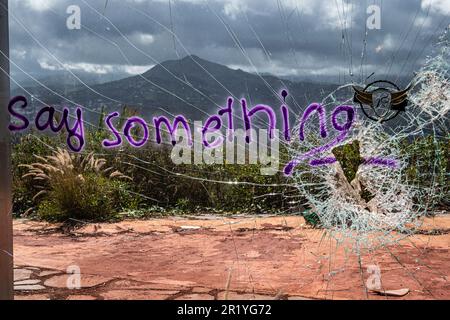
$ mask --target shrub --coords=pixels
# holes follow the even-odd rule
[[[427,195],[430,204],[440,204],[448,206],[448,196],[450,189],[449,177],[450,167],[450,136],[445,137],[444,139],[438,140],[433,136],[427,136],[429,137],[417,138],[413,142],[405,140],[402,144],[402,152],[405,156],[408,162],[408,166],[404,175],[404,179],[410,184],[420,188],[432,188],[436,192]]]
[[[314,212],[308,209],[302,213],[302,215],[304,218],[306,223],[314,228],[320,228],[321,226],[321,224],[319,216]]]
[[[132,192],[142,195],[142,205],[148,207],[156,205],[170,210],[175,209],[189,211],[195,210],[200,212],[223,211],[231,213],[263,213],[268,212],[272,213],[290,210],[292,206],[284,194],[295,192],[295,189],[285,186],[288,181],[281,172],[273,176],[262,176],[260,172],[261,165],[233,165],[229,164],[213,165],[175,165],[170,158],[171,147],[149,145],[140,149],[129,148],[105,150],[112,155],[105,156],[118,169],[125,174],[133,178]],[[282,159],[280,163],[285,163],[286,159]],[[247,182],[241,185],[237,182]]]
[[[13,144],[14,213],[22,213],[31,206],[42,219],[63,221],[68,219],[93,220],[105,220],[114,217],[116,212],[127,211],[134,217],[145,217],[150,212],[156,211],[173,212],[187,211],[206,212],[264,213],[287,212],[298,213],[303,211],[306,200],[300,197],[295,186],[288,186],[291,182],[281,172],[273,176],[261,176],[260,165],[175,165],[170,158],[171,148],[153,144],[137,149],[125,146],[115,149],[102,149],[101,142],[108,134],[100,130],[86,132],[89,150],[102,154],[103,159],[97,159],[92,155],[76,155],[60,150],[48,158],[49,151],[60,146],[66,147],[65,136],[25,135]],[[433,136],[412,141],[405,140],[402,146],[402,154],[408,162],[408,166],[404,173],[405,183],[411,184],[419,188],[436,187],[436,195],[429,195],[435,203],[444,202],[449,190],[449,139],[436,140]],[[308,172],[308,163],[303,163],[296,169],[303,172],[304,180],[311,182],[310,193],[315,192],[319,178]],[[281,164],[287,163],[290,157],[285,146],[281,145]],[[314,226],[316,217],[307,214],[305,218]],[[131,177],[134,183],[129,182],[126,176]],[[121,172],[114,172],[111,166]],[[29,179],[22,179],[25,174]]]
[[[37,208],[37,213],[40,218],[53,221],[65,221],[70,219],[103,221],[113,218],[124,202],[131,201],[126,192],[126,181],[131,179],[118,171],[113,171],[112,167],[104,168],[107,160],[101,159],[96,159],[92,153],[86,156],[70,154],[66,150],[58,149],[53,155],[44,157],[40,156],[35,156],[38,162],[20,165],[29,171],[22,178],[32,178],[34,182],[39,183],[35,187],[39,191],[34,195],[33,200],[43,197]]]
[[[49,150],[49,146],[56,149],[59,138],[51,137],[42,135],[36,136],[32,133],[24,135],[16,136],[12,146],[13,150],[12,155],[13,192],[13,211],[16,216],[27,214],[27,210],[34,206],[33,197],[36,192],[34,187],[35,181],[31,179],[22,179],[22,176],[27,173],[27,169],[19,165],[22,164],[30,164],[36,159],[34,155],[43,156],[48,154]]]

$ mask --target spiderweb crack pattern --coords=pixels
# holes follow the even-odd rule
[[[443,161],[438,142],[443,139],[448,142],[448,115],[450,108],[449,56],[450,52],[449,30],[447,29],[440,39],[436,55],[428,58],[423,68],[417,73],[412,81],[412,90],[409,98],[410,105],[397,121],[390,124],[370,121],[361,115],[358,116],[346,139],[340,143],[338,147],[316,155],[329,160],[338,154],[337,149],[346,150],[348,157],[353,150],[349,147],[358,143],[358,153],[362,159],[389,159],[395,163],[395,167],[384,165],[371,165],[367,162],[357,163],[354,174],[348,174],[348,166],[343,168],[343,159],[334,162],[322,165],[311,165],[306,161],[294,171],[292,178],[295,182],[300,196],[304,199],[318,217],[322,226],[338,240],[351,239],[359,246],[366,246],[371,248],[396,242],[408,235],[418,226],[420,217],[432,213],[436,203],[445,196],[445,190],[439,187],[437,181],[432,181],[425,186],[407,178],[407,173],[413,160],[411,154],[403,152],[402,147],[406,140],[411,144],[417,139],[428,137],[431,141],[435,156],[428,165],[429,172],[417,173],[421,175],[430,174],[434,178]],[[325,144],[323,139],[317,136],[317,122],[309,121],[304,128],[307,136],[305,140],[291,143],[288,147],[292,158]],[[325,98],[322,102],[327,111],[339,105],[350,105],[351,101],[343,101],[340,97],[344,96],[351,84],[340,87]],[[297,124],[294,130],[296,136],[300,134],[301,125]]]

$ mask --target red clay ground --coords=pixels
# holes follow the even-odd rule
[[[449,253],[450,237],[450,214],[426,220],[419,233],[405,238],[400,243],[363,254],[360,261],[351,251],[349,245],[337,245],[335,240],[323,236],[323,231],[308,228],[301,217],[249,217],[227,218],[216,217],[155,219],[146,221],[124,221],[119,223],[87,225],[69,233],[63,233],[54,225],[26,220],[14,221],[15,243],[15,278],[16,299],[303,299],[450,299],[450,257]],[[404,298],[379,296],[365,290],[365,284],[370,275],[367,271],[368,265],[379,265],[381,272],[382,287],[386,290],[407,288],[411,291]],[[67,267],[77,265],[81,272],[81,289],[67,289]]]

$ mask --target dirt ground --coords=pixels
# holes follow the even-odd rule
[[[357,255],[349,243],[337,243],[334,238],[324,235],[324,231],[307,227],[302,217],[241,217],[227,218],[211,216],[170,218],[141,221],[125,221],[109,224],[91,224],[69,232],[62,232],[59,225],[22,220],[14,221],[15,291],[16,299],[252,299],[450,299],[450,214],[427,219],[415,235],[406,236],[399,242]],[[374,266],[379,266],[382,290],[409,289],[409,293],[401,298],[375,294],[366,288],[366,283],[372,283]],[[73,283],[79,269],[81,288],[68,290],[67,284]]]

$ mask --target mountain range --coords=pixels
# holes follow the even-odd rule
[[[61,105],[71,105],[62,96],[88,109],[99,111],[104,107],[108,110],[118,110],[125,105],[145,115],[164,114],[168,115],[182,114],[193,120],[203,120],[207,114],[215,113],[219,106],[225,106],[228,97],[233,96],[237,99],[246,98],[250,105],[263,104],[270,105],[277,111],[282,101],[280,93],[283,88],[289,91],[288,104],[294,111],[304,110],[310,103],[320,101],[326,94],[336,89],[338,85],[308,82],[295,82],[283,79],[270,75],[260,75],[229,68],[223,65],[202,59],[197,56],[191,55],[179,60],[170,60],[158,64],[143,74],[104,83],[86,82],[86,86],[78,82],[68,84],[57,77],[47,79],[43,81],[47,86],[58,94],[53,93],[41,86],[32,86],[25,88],[33,97],[31,104],[41,106],[39,100],[48,104]],[[21,89],[16,88],[11,94],[30,96]]]

